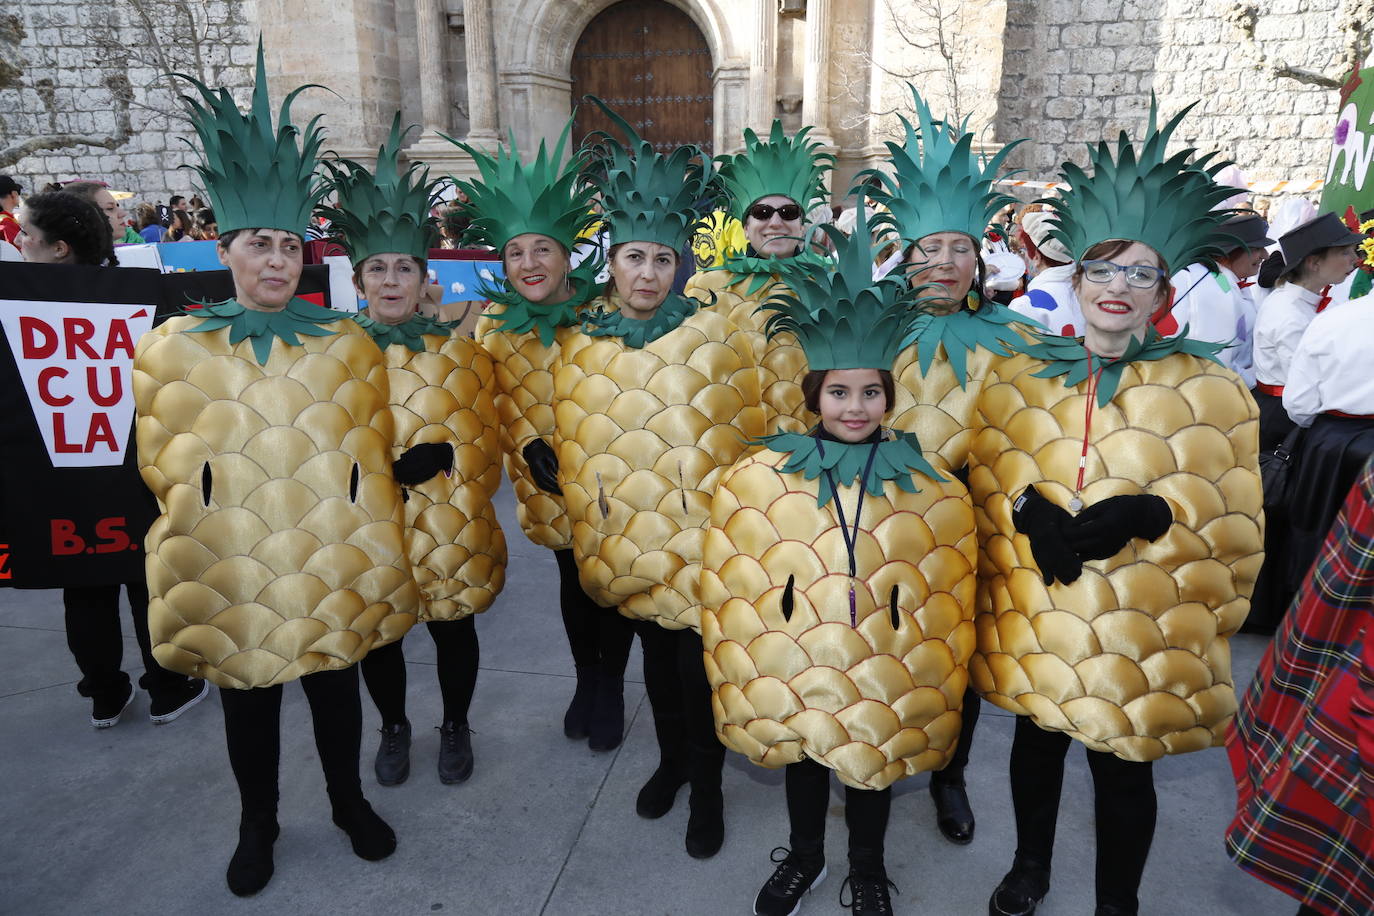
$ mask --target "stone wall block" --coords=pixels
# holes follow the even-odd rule
[[[1103,46],[1120,47],[1127,47],[1138,46],[1143,39],[1144,31],[1138,22],[1129,21],[1103,23],[1098,32],[1098,40]]]
[[[1083,112],[1084,108],[1083,103],[1080,99],[1064,97],[1050,98],[1046,103],[1044,110],[1047,117],[1051,119],[1071,119],[1078,118]]]
[[[1091,48],[1098,40],[1098,25],[1094,22],[1079,22],[1072,24],[1065,25],[1061,31],[1060,35],[1062,43],[1066,46],[1076,48]]]
[[[1095,48],[1081,50],[1072,55],[1072,70],[1076,73],[1094,74],[1112,72],[1116,67],[1116,54],[1111,50]]]
[[[1093,78],[1087,75],[1073,74],[1061,77],[1059,81],[1060,94],[1064,96],[1083,97],[1092,94]]]

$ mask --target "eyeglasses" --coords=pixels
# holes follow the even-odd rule
[[[774,207],[768,204],[758,203],[749,208],[747,215],[760,221],[768,221],[775,213],[784,221],[794,221],[800,219],[802,212],[801,207],[796,204],[786,204],[780,207]]]
[[[1123,273],[1128,286],[1142,289],[1155,287],[1160,281],[1165,273],[1160,268],[1144,265],[1121,265],[1105,260],[1091,260],[1081,262],[1084,277],[1095,284],[1108,284],[1118,271]]]

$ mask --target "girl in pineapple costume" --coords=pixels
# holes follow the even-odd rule
[[[914,340],[895,358],[896,401],[892,408],[892,427],[916,435],[938,466],[966,482],[969,447],[972,443],[976,402],[992,366],[1025,347],[1031,328],[1024,318],[983,295],[981,241],[984,229],[1011,198],[992,190],[1002,161],[1020,141],[1009,144],[985,165],[972,150],[973,134],[934,119],[924,100],[912,89],[917,126],[902,118],[907,133],[903,144],[889,143],[892,175],[880,172],[872,195],[887,211],[879,218],[895,230],[905,247],[902,270],[912,285],[934,284],[940,296],[916,322]],[[975,824],[964,775],[981,706],[977,692],[970,687],[965,695],[959,744],[947,767],[932,774],[929,785],[941,834],[960,846],[972,842]]]
[[[829,259],[802,247],[804,214],[827,197],[823,176],[833,166],[834,156],[814,152],[820,144],[807,142],[808,127],[789,138],[784,135],[781,122],[775,119],[768,141],[761,141],[750,128],[745,130],[745,150],[738,154],[717,156],[717,179],[729,199],[732,215],[741,221],[748,243],[746,252],[728,252],[721,266],[693,274],[685,288],[686,295],[713,302],[712,307],[747,334],[759,364],[760,382],[768,427],[788,431],[804,431],[811,422],[804,407],[800,381],[805,372],[805,359],[796,341],[786,331],[767,339],[763,332],[762,303],[778,291],[779,269],[799,263],[814,267],[829,264]]]
[[[639,621],[646,681],[661,757],[660,765],[638,795],[637,812],[654,819],[669,811],[681,784],[691,782],[686,848],[697,859],[715,855],[724,840],[721,771],[725,749],[716,741],[701,651],[697,586],[704,523],[720,476],[764,430],[756,364],[747,337],[726,318],[670,291],[680,252],[699,216],[691,207],[709,185],[705,168],[690,161],[702,153],[688,146],[662,156],[608,108],[629,146],[603,136],[595,166],[611,240],[609,289],[578,330],[564,342],[555,378],[558,472],[573,528],[573,541],[582,583],[597,602]]]
[[[880,426],[895,394],[891,368],[922,302],[900,276],[872,280],[873,247],[862,211],[850,238],[835,232],[839,268],[786,271],[788,290],[769,300],[768,332],[789,331],[800,341],[810,368],[803,381],[807,405],[821,420],[809,433],[780,433],[763,439],[764,448],[726,471],[712,502],[702,570],[702,633],[720,740],[765,767],[785,766],[791,847],[755,899],[755,914],[791,914],[825,874],[824,823],[829,800],[829,769],[845,784],[850,868],[846,884],[855,914],[891,914],[883,847],[893,781],[944,766],[954,753],[973,642],[976,548],[973,509],[964,485],[928,465],[916,436]]]
[[[244,896],[262,889],[273,874],[282,684],[299,678],[309,702],[333,814],[360,857],[376,861],[394,852],[396,836],[363,797],[358,773],[361,717],[356,664],[372,646],[399,638],[415,621],[418,589],[405,552],[402,492],[392,468],[393,427],[385,359],[363,329],[341,314],[293,297],[302,267],[303,233],[323,189],[313,176],[321,137],[313,120],[303,132],[288,122],[293,91],[282,105],[279,130],[272,127],[261,45],[251,111],[241,115],[228,92],[194,83],[204,102],[188,100],[204,156],[198,167],[222,228],[217,251],[234,278],[235,297],[168,320],[141,338],[134,358],[138,453],[143,477],[163,509],[146,538],[150,630],[155,656],[165,667],[208,680],[220,686],[229,757],[242,800],[239,842],[226,873],[231,891]],[[427,477],[422,459],[408,482]]]
[[[1156,131],[1153,106],[1145,143],[1137,149],[1122,135],[1115,152],[1105,142],[1090,152],[1094,175],[1066,162],[1062,172],[1069,189],[1056,204],[1054,235],[1076,256],[1074,286],[1087,326],[1082,340],[1047,336],[1025,354],[993,366],[979,399],[979,428],[972,447],[970,485],[976,507],[988,602],[977,617],[978,651],[969,665],[974,682],[987,700],[1018,715],[1009,768],[1018,840],[1013,866],[991,896],[990,914],[1030,914],[1047,892],[1064,759],[1072,738],[1085,745],[1095,786],[1097,916],[1136,913],[1138,887],[1154,832],[1156,801],[1150,762],[1162,756],[1200,750],[1219,743],[1236,708],[1227,641],[1244,620],[1262,552],[1261,490],[1257,465],[1257,409],[1241,379],[1214,359],[1221,345],[1156,334],[1150,318],[1168,302],[1170,266],[1208,261],[1234,244],[1216,229],[1229,213],[1211,208],[1233,194],[1211,178],[1221,166],[1183,151],[1165,160],[1166,143],[1183,114]]]
[[[607,751],[619,746],[623,735],[623,678],[633,637],[631,625],[612,609],[600,607],[580,585],[572,547],[572,527],[558,483],[558,466],[554,451],[553,368],[582,308],[596,295],[595,278],[604,262],[592,256],[573,269],[570,256],[584,233],[598,220],[592,211],[594,192],[580,177],[581,153],[560,166],[572,124],[570,119],[551,155],[542,142],[533,163],[524,166],[514,146],[492,155],[459,143],[480,169],[481,181],[457,182],[468,198],[463,208],[471,220],[466,239],[500,251],[506,278],[501,290],[482,289],[493,305],[477,322],[477,340],[494,359],[504,461],[518,499],[517,516],[529,540],[553,550],[559,572],[561,613],[576,671],[576,689],[563,719],[566,737],[586,741],[592,750]]]
[[[474,764],[467,717],[477,677],[479,648],[474,615],[487,609],[505,584],[506,544],[491,501],[500,483],[500,451],[492,359],[473,342],[415,311],[426,282],[426,254],[438,237],[429,213],[436,185],[413,166],[402,174],[396,160],[404,138],[397,113],[388,142],[379,149],[375,174],[355,162],[329,163],[337,205],[325,212],[353,260],[355,285],[368,307],[354,317],[385,356],[395,430],[393,453],[432,454],[445,471],[405,491],[405,545],[420,591],[420,615],[436,645],[438,678],[444,707],[438,764],[439,780],[448,785],[469,778]],[[361,665],[363,679],[383,721],[374,770],[381,785],[399,785],[408,777],[411,728],[405,712],[406,671],[401,639],[370,650]]]

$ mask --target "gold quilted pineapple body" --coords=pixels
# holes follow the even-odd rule
[[[958,741],[969,657],[974,650],[975,524],[970,498],[961,483],[915,477],[920,493],[909,493],[887,480],[880,495],[866,494],[857,542],[854,620],[851,624],[847,550],[833,500],[817,507],[818,481],[778,470],[789,456],[767,449],[738,462],[722,479],[713,502],[702,567],[702,632],[718,734],[723,743],[762,766],[777,767],[810,757],[835,770],[844,784],[879,790],[910,774],[945,767]],[[840,486],[839,497],[852,527],[859,487]]]
[[[390,472],[394,430],[384,358],[363,330],[345,319],[328,326],[337,334],[304,338],[298,347],[274,340],[265,366],[255,360],[250,339],[230,344],[228,328],[189,334],[199,317],[174,318],[146,334],[138,343],[134,374],[140,471],[164,510],[146,538],[150,630],[156,659],[165,667],[233,688],[263,687],[356,663],[372,646],[399,638],[416,620],[418,592],[405,551],[401,493]]]
[[[1175,519],[1166,534],[1152,543],[1136,538],[1110,559],[1084,562],[1081,579],[1045,587],[1025,537],[1014,530],[1011,502],[1031,485],[1062,508],[1072,499],[1084,435],[1087,382],[1069,390],[1060,378],[1033,378],[1047,364],[1019,355],[992,369],[979,402],[980,426],[970,453],[970,485],[978,517],[981,567],[990,604],[977,615],[978,651],[970,665],[974,685],[987,699],[1014,713],[1031,715],[1041,727],[1066,732],[1093,749],[1138,762],[1219,744],[1236,707],[1228,640],[1248,614],[1249,598],[1263,555],[1261,492],[1257,463],[1257,409],[1237,376],[1220,366],[1181,352],[1159,359],[1128,364],[1111,402],[1092,411],[1083,501],[1089,505],[1114,495],[1148,493],[1165,498]]]
[[[759,385],[765,411],[765,425],[769,432],[802,432],[813,426],[816,418],[805,408],[801,382],[808,369],[804,353],[791,333],[781,332],[768,339],[763,330],[769,312],[757,310],[772,296],[787,289],[785,285],[774,279],[751,295],[748,290],[757,277],[724,269],[696,272],[687,283],[683,294],[708,302],[715,301],[710,309],[725,317],[745,334],[749,340],[758,363]]]
[[[719,314],[704,309],[684,319],[678,327],[638,349],[617,338],[572,334],[564,344],[555,384],[558,459],[582,585],[595,602],[634,618],[651,619],[672,630],[699,626],[697,587],[703,533],[719,476],[764,432],[755,362],[746,335]]]
[[[427,349],[419,353],[399,344],[389,344],[385,352],[395,434],[394,458],[419,443],[450,443],[455,451],[452,475],[440,474],[408,490],[405,504],[406,550],[420,589],[420,620],[454,620],[485,611],[504,587],[507,547],[492,501],[500,483],[501,465],[500,427],[494,399],[494,369],[492,359],[468,338],[428,333],[422,337]]]
[[[517,518],[525,534],[533,543],[554,550],[569,549],[572,544],[571,524],[562,497],[539,489],[531,476],[521,450],[534,438],[543,438],[551,444],[554,430],[553,371],[559,355],[561,343],[571,331],[560,328],[553,346],[544,346],[536,330],[520,334],[495,329],[497,323],[485,316],[476,323],[475,338],[494,360],[496,384],[495,401],[500,423],[500,438],[505,467],[517,498]],[[504,310],[504,306],[492,305],[489,312],[497,314]]]

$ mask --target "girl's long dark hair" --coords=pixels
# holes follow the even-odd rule
[[[39,231],[50,245],[62,240],[70,247],[78,264],[101,266],[117,266],[119,262],[115,254],[111,227],[105,215],[95,204],[80,196],[64,191],[37,194],[24,200],[25,224]]]

